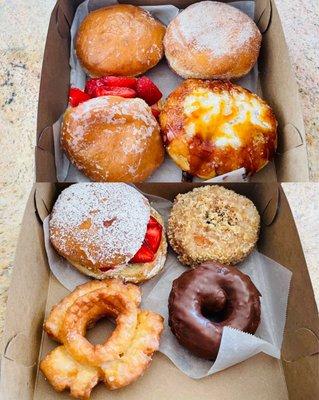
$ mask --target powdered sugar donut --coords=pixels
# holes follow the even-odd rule
[[[154,276],[164,265],[166,257],[166,242],[162,218],[156,211],[151,208],[147,199],[139,192],[131,186],[120,183],[79,183],[70,186],[61,193],[53,208],[49,223],[50,240],[56,251],[84,274],[100,279],[112,276],[121,278],[126,281],[135,282],[141,282]],[[153,253],[143,253],[143,247],[148,238],[150,220],[153,220],[152,226],[153,241],[150,246]]]
[[[213,1],[203,1],[191,5],[179,14],[168,26],[164,39],[165,55],[171,67],[176,73],[185,78],[194,78],[207,79],[216,78],[227,79],[240,77],[248,73],[257,61],[261,42],[261,35],[256,25],[251,18],[239,10],[227,4]]]
[[[74,107],[69,107],[64,114],[61,132],[61,145],[71,162],[86,175],[94,181],[103,181],[141,182],[148,178],[163,161],[164,157],[164,151],[159,126],[149,107],[143,100],[138,98],[128,99],[116,96],[103,96],[91,99]]]

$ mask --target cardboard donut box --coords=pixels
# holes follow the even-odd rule
[[[319,367],[318,346],[319,328],[317,308],[303,252],[290,208],[280,184],[273,182],[273,173],[268,173],[267,168],[253,179],[263,183],[235,183],[222,185],[248,197],[255,203],[262,217],[262,223],[258,247],[259,251],[292,271],[292,280],[290,289],[281,360],[276,359],[264,354],[259,354],[243,362],[209,377],[198,380],[191,379],[178,370],[170,360],[159,352],[155,354],[152,364],[143,377],[122,390],[109,391],[100,383],[92,392],[91,399],[162,400],[222,399],[227,400],[316,400],[319,393]],[[7,312],[1,350],[0,400],[38,400],[69,399],[69,393],[56,393],[38,370],[38,361],[56,345],[42,330],[43,322],[51,307],[67,294],[67,290],[60,284],[50,272],[45,250],[42,224],[59,194],[68,184],[56,183],[52,130],[52,125],[65,110],[69,85],[69,74],[70,28],[75,10],[82,1],[59,0],[52,13],[44,56],[39,103],[36,156],[36,180],[29,197],[24,216],[17,248],[7,306]],[[308,181],[308,172],[304,128],[295,82],[289,62],[288,53],[277,11],[273,0],[256,0],[256,19],[263,34],[262,52],[259,60],[260,78],[260,92],[274,109],[279,121],[279,149],[275,159],[276,181]],[[201,184],[191,183],[145,183],[138,185],[142,191],[172,200],[179,193],[186,192]],[[98,324],[89,339],[100,341],[106,335],[103,326]],[[144,1],[130,1],[131,4],[165,4],[167,1]],[[174,5],[185,7],[192,2],[170,1]]]
[[[293,274],[290,290],[281,361],[264,354],[257,355],[243,362],[209,377],[198,380],[191,379],[178,370],[170,360],[160,353],[156,353],[150,367],[140,379],[125,388],[115,391],[109,391],[101,384],[94,388],[91,398],[95,400],[110,399],[145,400],[190,400],[194,399],[253,400],[314,400],[318,398],[319,383],[318,378],[318,345],[319,329],[315,299],[298,235],[287,200],[281,187],[276,183],[239,183],[223,185],[251,198],[256,205],[262,217],[262,224],[258,247],[259,251],[291,270]],[[42,222],[50,212],[57,197],[66,184],[36,183],[32,189],[23,220],[14,266],[7,307],[7,314],[3,339],[1,366],[0,400],[48,400],[69,399],[68,392],[56,393],[38,370],[38,361],[57,345],[41,329],[45,317],[52,306],[67,294],[67,290],[58,282],[50,272],[44,246]],[[138,187],[145,192],[172,200],[177,194],[191,190],[196,184],[184,183],[177,185],[173,183],[165,184],[143,184]],[[98,325],[92,330],[100,341],[105,337],[105,331]]]
[[[274,161],[253,176],[252,180],[260,182],[271,181],[308,181],[309,177],[305,133],[297,86],[290,63],[288,51],[279,17],[274,0],[255,0],[255,20],[260,30],[263,34],[261,51],[258,61],[259,75],[258,92],[272,107],[278,120],[278,148]],[[57,182],[54,156],[54,150],[52,125],[62,115],[66,108],[68,100],[70,69],[69,63],[70,49],[70,29],[77,6],[81,4],[82,0],[58,0],[51,16],[44,55],[39,100],[37,128],[37,143],[35,151],[36,163],[36,182]],[[148,5],[171,4],[183,9],[194,1],[185,0],[131,0],[123,2],[138,5]]]

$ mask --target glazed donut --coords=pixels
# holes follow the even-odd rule
[[[223,327],[228,326],[249,333],[254,334],[260,322],[260,294],[249,277],[234,267],[228,266],[213,262],[207,262],[194,269],[186,271],[174,281],[169,298],[169,326],[180,344],[199,357],[215,361],[219,350],[222,335]]]
[[[179,14],[168,26],[164,39],[165,54],[171,68],[179,75],[185,78],[193,78],[208,79],[219,78],[224,79],[237,78],[247,74],[257,61],[261,43],[261,35],[256,25],[251,18],[239,10],[222,2],[208,1],[204,1],[191,5]]]
[[[254,204],[247,198],[221,186],[215,185],[206,185],[184,194],[180,194],[175,198],[168,222],[168,234],[169,242],[181,262],[186,265],[194,266],[203,262],[211,260],[225,264],[234,264],[238,263],[248,256],[254,248],[258,238],[260,222],[260,216]]]
[[[164,159],[164,151],[159,126],[149,106],[140,98],[128,99],[116,96],[103,96],[91,99],[74,107],[69,107],[64,113],[60,139],[62,147],[72,163],[93,181],[102,181],[141,182],[147,179],[160,165]]]
[[[44,326],[44,330],[54,339],[62,344],[50,352],[40,363],[41,370],[55,390],[60,391],[69,389],[72,396],[79,399],[89,399],[92,390],[99,381],[103,381],[108,388],[117,389],[129,384],[141,376],[149,365],[153,354],[159,348],[159,340],[163,327],[163,318],[159,315],[149,311],[139,309],[141,298],[139,287],[131,284],[125,284],[115,278],[101,281],[92,281],[78,287],[52,309]],[[116,327],[111,336],[102,344],[93,345],[84,337],[88,325],[105,316],[113,317],[116,322]]]
[[[117,277],[129,282],[139,283],[151,278],[155,275],[164,267],[167,249],[163,221],[159,213],[151,207],[147,199],[131,186],[120,183],[79,183],[70,186],[61,193],[54,206],[50,216],[49,225],[49,232],[52,245],[59,254],[68,260],[70,264],[86,275],[99,279],[110,277]],[[152,235],[153,242],[148,244],[151,248],[144,249],[150,227]]]
[[[142,74],[157,64],[164,54],[163,45],[163,40],[165,32],[165,26],[161,23],[152,17],[150,13],[141,8],[131,5],[119,4],[98,9],[88,14],[81,24],[77,34],[76,43],[76,53],[79,60],[86,72],[91,76],[117,75],[124,76],[132,76]]]
[[[162,109],[160,116],[160,123],[167,152],[176,164],[184,171],[203,179],[209,179],[243,167],[249,175],[261,170],[273,157],[277,146],[277,121],[270,107],[260,98],[246,89],[226,81],[206,81],[190,79],[185,81],[170,94]]]

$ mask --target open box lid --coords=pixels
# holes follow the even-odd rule
[[[278,135],[278,149],[274,160],[276,172],[277,181],[309,181],[309,174],[304,126],[297,85],[292,71],[287,47],[279,16],[275,5],[274,0],[256,0],[255,18],[263,35],[262,46],[258,64],[259,68],[262,96],[270,105],[273,109],[279,122]],[[39,98],[37,129],[37,143],[35,151],[36,169],[36,182],[57,182],[55,166],[52,125],[66,109],[68,96],[70,67],[69,66],[70,42],[70,28],[76,8],[83,0],[58,0],[51,16],[44,55]],[[273,172],[269,169],[254,175],[253,181],[265,182],[273,179]],[[167,0],[131,0],[122,2],[139,5],[156,4],[167,4]],[[185,7],[195,1],[174,0],[169,3],[181,8]]]
[[[118,391],[110,392],[101,385],[94,390],[92,398],[99,399],[104,397],[129,400],[136,400],[144,397],[150,400],[165,399],[210,399],[216,396],[225,400],[241,399],[276,400],[286,399],[297,400],[303,399],[314,400],[318,398],[319,389],[318,372],[319,359],[318,350],[319,327],[317,309],[306,265],[298,235],[288,203],[281,187],[276,184],[251,184],[245,183],[223,185],[251,198],[254,202],[262,215],[262,224],[258,250],[293,271],[281,361],[262,354],[253,357],[244,362],[210,377],[195,381],[183,374],[164,356],[157,353],[151,366],[145,375],[134,384]],[[49,273],[43,240],[42,221],[48,215],[56,198],[65,185],[43,183],[34,185],[26,208],[16,254],[11,285],[9,291],[5,329],[3,339],[1,365],[0,398],[8,400],[26,399],[68,399],[68,394],[56,394],[40,374],[37,378],[37,364],[42,337],[42,326],[47,300],[56,301],[64,296],[66,291]],[[185,192],[192,189],[195,185],[186,184],[146,184],[138,186],[145,192],[172,199],[179,192]],[[37,382],[36,396],[33,391]]]

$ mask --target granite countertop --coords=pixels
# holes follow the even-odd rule
[[[0,43],[0,129],[2,133],[0,139],[1,146],[0,165],[1,174],[0,183],[0,336],[3,328],[6,300],[15,249],[21,221],[27,197],[34,179],[34,150],[37,104],[41,67],[46,34],[51,11],[55,4],[55,0],[0,1],[0,27],[5,34]],[[301,0],[275,0],[281,17],[289,49],[291,60],[298,82],[306,130],[311,180],[319,181],[319,70],[318,66],[319,52],[319,13],[317,0],[309,0],[305,2]],[[319,275],[317,267],[319,263],[319,249],[317,245],[317,235],[319,223],[319,184],[288,183],[283,185],[294,214],[317,298],[319,302]]]

